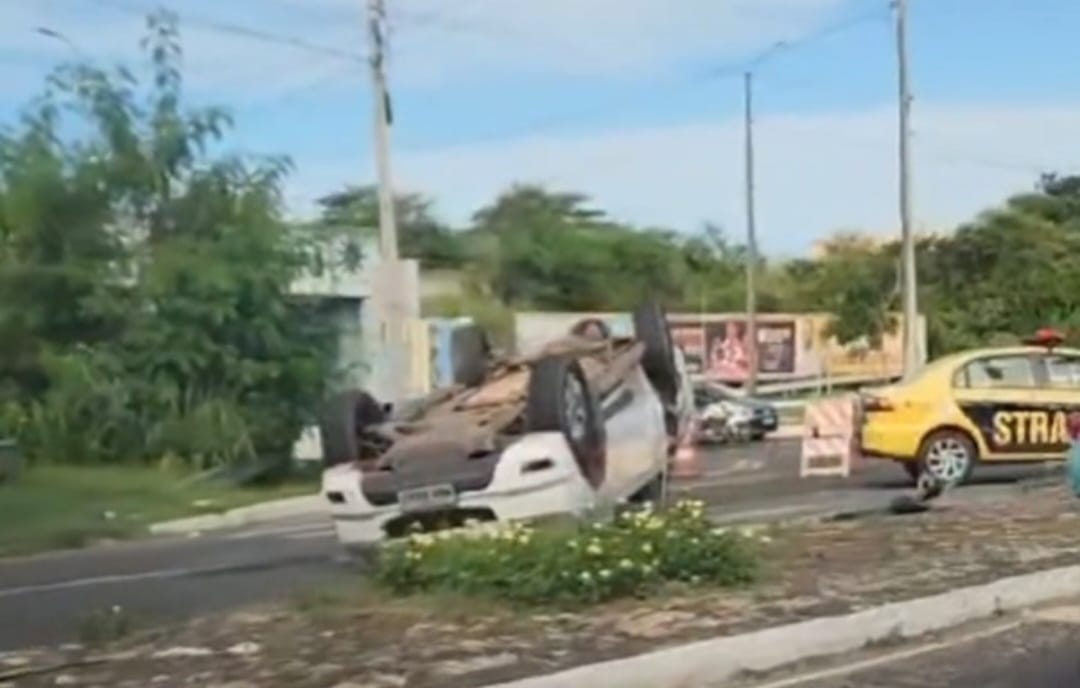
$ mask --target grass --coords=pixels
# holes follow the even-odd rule
[[[0,557],[29,554],[49,550],[79,548],[98,541],[130,538],[145,533],[149,524],[174,518],[219,512],[268,500],[314,493],[317,489],[313,482],[291,482],[272,487],[241,488],[188,480],[174,472],[150,468],[111,467],[39,466],[26,471],[18,482],[0,485]]]

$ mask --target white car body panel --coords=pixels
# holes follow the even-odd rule
[[[638,366],[600,405],[605,415],[607,462],[604,482],[596,490],[585,480],[562,433],[557,432],[529,433],[514,441],[500,456],[490,484],[482,490],[463,492],[457,495],[456,509],[489,509],[497,520],[526,520],[561,514],[581,516],[595,509],[608,508],[629,498],[667,471],[669,442],[665,427],[663,406],[643,370]],[[405,515],[398,503],[382,506],[371,505],[361,490],[362,471],[356,464],[342,464],[328,469],[323,473],[322,494],[327,499],[339,542],[348,547],[364,547],[385,539],[387,525]],[[527,470],[546,458],[551,464],[541,470]]]

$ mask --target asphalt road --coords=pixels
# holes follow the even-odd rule
[[[339,550],[324,518],[304,523],[285,523],[258,530],[190,539],[155,540],[0,562],[0,651],[49,643],[77,641],[89,617],[118,605],[137,627],[295,594],[355,573],[336,558]]]
[[[759,684],[757,688],[1072,688],[1080,685],[1080,607],[1061,607],[1045,611],[1025,621],[942,641],[900,648],[877,657],[854,657],[850,663],[815,672],[805,680],[795,677],[774,680]]]
[[[301,592],[357,573],[342,561],[328,518],[317,516],[193,538],[161,539],[0,562],[0,650],[75,640],[86,617],[118,605],[137,623],[152,624]],[[714,517],[724,521],[744,521],[823,514],[832,511],[883,507],[895,496],[909,489],[904,473],[890,464],[870,464],[853,480],[801,480],[798,476],[798,446],[795,442],[771,441],[752,445],[708,450],[703,453],[703,474],[697,479],[675,483],[674,491],[706,500]],[[996,472],[955,494],[964,498],[993,498],[1014,487],[1011,482],[1025,474]]]

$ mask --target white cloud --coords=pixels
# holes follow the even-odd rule
[[[707,219],[719,221],[737,238],[744,228],[742,123],[731,120],[561,137],[542,137],[418,151],[399,151],[394,160],[400,186],[434,195],[448,218],[459,223],[513,181],[537,182],[586,192],[618,218],[691,230]],[[898,225],[895,110],[885,107],[856,112],[763,117],[757,129],[759,235],[765,251],[788,254],[805,251],[812,241],[840,227],[893,233]],[[915,118],[914,206],[917,223],[926,228],[948,228],[1016,192],[1031,188],[1040,169],[1069,170],[1080,157],[1080,108],[1080,104],[1052,107],[919,105]],[[319,161],[299,157],[299,172],[290,189],[294,206],[308,209],[313,198],[341,184],[370,181],[371,160]]]

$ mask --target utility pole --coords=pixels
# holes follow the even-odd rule
[[[758,257],[757,252],[755,207],[753,113],[753,73],[749,70],[744,73],[745,139],[745,178],[747,242],[746,271],[746,337],[748,357],[748,375],[745,388],[747,394],[754,394],[757,386],[758,370],[757,311],[756,294],[756,270]]]
[[[398,243],[390,154],[390,130],[392,122],[392,111],[385,70],[386,40],[385,34],[386,14],[384,0],[367,0],[368,26],[371,49],[369,61],[372,84],[374,152],[377,184],[380,263],[376,271],[370,305],[378,327],[378,352],[375,365],[371,366],[380,394],[393,403],[399,402],[410,392],[410,338],[407,329],[409,299],[417,296],[407,292],[404,263],[399,260]]]
[[[899,107],[899,205],[901,224],[901,242],[904,373],[905,377],[912,375],[922,363],[919,339],[915,242],[913,234],[911,201],[910,156],[911,133],[910,126],[910,114],[912,99],[910,89],[908,67],[907,31],[908,0],[894,0],[896,16],[896,44],[898,63]]]
[[[368,0],[368,20],[371,45],[370,65],[373,90],[374,116],[374,148],[378,193],[379,215],[379,236],[381,257],[384,261],[393,262],[398,260],[397,230],[393,195],[393,186],[390,159],[390,136],[391,114],[390,101],[385,72],[385,51],[384,28],[386,15],[384,0]]]

